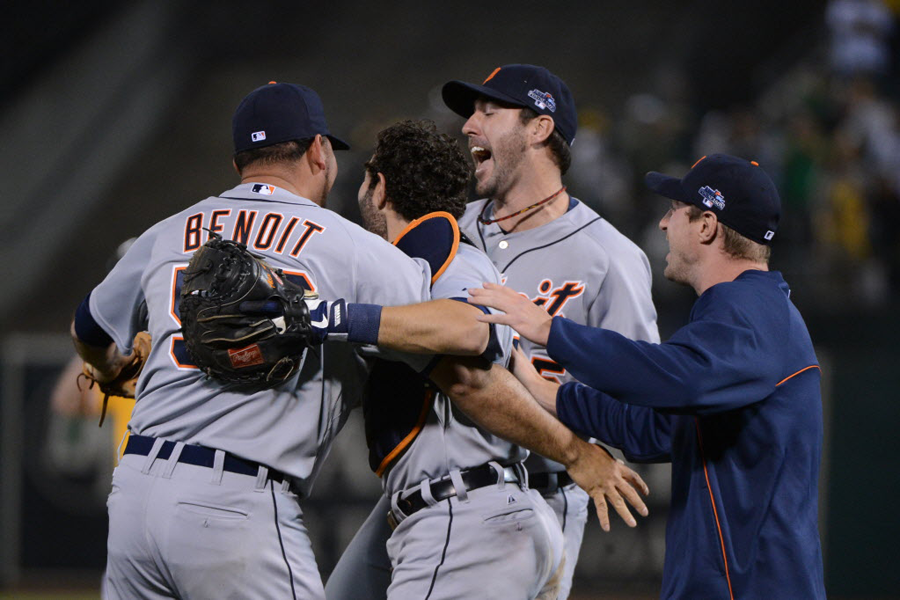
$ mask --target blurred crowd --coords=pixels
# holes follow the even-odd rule
[[[707,90],[691,90],[677,64],[661,68],[650,91],[631,96],[616,117],[601,110],[582,106],[580,127],[569,178],[570,188],[643,246],[654,265],[660,265],[666,246],[655,228],[662,211],[657,201],[645,192],[641,179],[646,171],[657,170],[680,176],[703,155],[723,152],[758,161],[774,179],[782,195],[783,219],[774,247],[773,264],[821,310],[883,306],[900,286],[900,127],[894,31],[900,6],[876,0],[831,0],[824,13],[820,45],[804,48],[789,58],[789,69],[762,89],[753,103],[699,111],[694,100]],[[666,295],[666,286],[656,286],[654,294]]]
[[[796,291],[795,301],[802,309],[829,312],[885,306],[900,287],[900,69],[896,56],[900,45],[896,31],[900,0],[830,0],[824,6],[818,23],[811,23],[807,38],[788,43],[764,78],[758,73],[745,73],[756,91],[751,100],[708,108],[717,91],[689,82],[690,66],[676,61],[659,65],[647,77],[647,89],[630,96],[620,107],[603,107],[579,97],[579,131],[572,149],[573,163],[565,179],[571,194],[590,205],[645,249],[655,270],[654,296],[664,301],[684,296],[679,288],[661,283],[666,243],[656,227],[666,205],[643,187],[644,173],[653,170],[681,176],[702,156],[722,152],[758,161],[773,178],[782,195],[783,216],[773,249],[772,267],[783,272]],[[354,160],[361,164],[378,130],[398,119],[397,115],[375,114],[351,133]],[[445,108],[436,85],[422,117],[434,120],[443,131],[460,136],[461,120]],[[349,175],[338,180],[338,188],[329,196],[330,207],[354,219],[357,181]]]

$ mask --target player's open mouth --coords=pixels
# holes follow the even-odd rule
[[[469,149],[476,163],[479,164],[491,158],[492,155],[490,151],[482,147],[478,146],[474,146]]]
[[[475,165],[475,173],[477,177],[483,171],[487,162],[491,160],[492,154],[490,150],[480,146],[472,146],[470,149]]]

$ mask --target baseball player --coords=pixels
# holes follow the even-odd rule
[[[359,399],[368,365],[349,344],[329,344],[308,353],[299,371],[275,388],[248,388],[209,380],[192,365],[180,335],[178,300],[185,265],[212,232],[238,241],[317,293],[369,302],[404,304],[428,299],[429,274],[397,248],[322,207],[338,172],[334,151],[349,147],[328,131],[320,98],[305,86],[273,82],[250,93],[238,107],[233,117],[234,163],[242,184],[159,222],[142,234],[108,276],[87,296],[77,311],[72,328],[78,353],[93,366],[98,380],[114,380],[131,351],[131,340],[139,330],[148,329],[154,343],[139,380],[127,447],[115,472],[109,501],[110,528],[108,541],[107,594],[108,598],[324,598],[324,592],[297,499],[308,495],[332,441]]]
[[[790,298],[790,290],[781,273],[769,270],[770,244],[779,226],[781,206],[776,186],[757,162],[722,154],[701,157],[682,179],[652,172],[645,176],[647,187],[670,200],[670,208],[658,223],[669,245],[664,274],[670,280],[691,287],[698,296],[687,323],[662,344],[629,340],[619,334],[546,314],[508,288],[491,284],[470,291],[474,303],[501,309],[505,314],[482,314],[478,319],[515,326],[522,336],[545,345],[551,356],[565,364],[584,382],[557,386],[524,370],[520,373],[543,405],[571,425],[618,447],[635,460],[672,463],[671,510],[666,529],[666,553],[660,598],[790,598],[819,599],[826,597],[817,513],[817,486],[823,439],[821,371],[806,325]]]
[[[409,384],[410,374],[398,371],[404,368],[385,364],[384,376],[375,368],[365,408],[371,467],[383,478],[385,495],[347,549],[325,587],[328,598],[375,598],[387,596],[393,598],[535,597],[548,572],[533,567],[544,551],[537,538],[523,545],[522,540],[535,535],[531,528],[535,520],[521,521],[523,514],[550,515],[552,537],[561,544],[561,532],[554,514],[532,489],[525,499],[510,493],[510,486],[497,486],[495,474],[488,489],[468,489],[452,477],[459,466],[463,475],[480,471],[479,463],[495,464],[524,459],[524,451],[476,426],[466,416],[479,421],[489,413],[505,412],[514,421],[508,409],[487,398],[478,404],[464,403],[469,415],[460,413],[443,393],[426,400],[423,414],[421,384]],[[459,298],[466,289],[478,286],[478,279],[500,280],[490,260],[462,237],[454,256],[445,262],[441,239],[453,245],[453,216],[463,214],[468,173],[463,156],[451,139],[418,122],[403,122],[380,132],[376,152],[366,166],[366,176],[359,194],[361,212],[369,230],[380,233],[414,255],[429,255],[432,272],[437,273],[431,297]],[[444,502],[419,502],[425,484],[432,493],[448,484],[467,491],[465,497],[453,494]],[[454,379],[449,358],[443,358],[430,376],[444,390]],[[557,598],[558,576],[545,586],[539,597]],[[403,509],[412,498],[422,510],[407,520]],[[489,351],[497,354],[495,362],[506,364],[508,347]],[[398,528],[392,533],[383,516],[387,511]],[[413,442],[402,434],[414,426],[419,428]],[[405,405],[408,427],[397,431]],[[535,420],[533,416],[520,413],[519,420]],[[400,458],[390,459],[400,449]],[[439,208],[447,212],[428,213]]]
[[[526,451],[478,427],[440,391],[432,389],[406,365],[381,361],[371,373],[364,407],[371,468],[382,478],[390,522],[394,529],[386,547],[393,570],[387,598],[465,598],[478,597],[555,598],[563,559],[563,538],[554,515],[539,494],[527,488],[523,463]],[[432,123],[402,122],[381,132],[360,190],[360,211],[369,230],[381,234],[412,255],[429,257],[433,276],[432,298],[464,298],[465,290],[483,279],[499,282],[499,274],[484,254],[459,238],[454,218],[463,213],[469,170],[464,157],[451,138],[437,134]],[[485,357],[505,366],[511,344],[511,329],[494,327]],[[441,360],[429,375],[442,389],[450,389],[460,359],[448,357]],[[376,509],[374,515],[384,521],[385,512]]]
[[[476,193],[485,199],[470,203],[459,224],[468,237],[488,255],[503,275],[505,284],[547,310],[550,315],[564,316],[578,323],[609,328],[631,339],[658,342],[659,338],[651,295],[650,264],[642,251],[598,214],[568,194],[561,180],[570,163],[569,148],[575,140],[577,117],[574,101],[566,83],[543,67],[512,64],[495,69],[481,85],[452,81],[443,87],[443,99],[450,109],[468,119],[463,127],[475,165]],[[566,569],[559,598],[568,596],[587,517],[588,495],[572,482],[562,465],[532,453],[527,462],[531,487],[539,489],[556,513],[566,537]],[[549,358],[546,349],[523,338],[520,347],[538,372],[547,378],[563,383],[573,380],[571,373]]]

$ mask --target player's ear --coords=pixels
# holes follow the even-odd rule
[[[383,174],[379,172],[375,174],[376,180],[372,198],[374,207],[379,210],[383,210],[385,207],[387,202],[386,187],[386,180]]]
[[[322,135],[317,134],[304,155],[309,165],[312,172],[315,173],[326,169],[327,157],[327,150],[326,143]]]
[[[239,176],[241,176],[241,172],[237,165],[235,160],[233,158],[232,163],[232,165],[235,171],[238,175]]]
[[[719,223],[715,214],[710,211],[704,211],[700,218],[700,227],[698,233],[700,242],[704,244],[711,244],[719,235]]]
[[[539,144],[544,142],[548,139],[555,129],[555,123],[551,117],[547,115],[539,115],[534,119],[532,119],[529,123],[530,132],[532,137],[532,143]]]

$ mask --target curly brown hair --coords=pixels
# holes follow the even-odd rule
[[[459,145],[452,137],[438,132],[434,123],[429,120],[405,120],[386,128],[378,133],[374,156],[364,164],[370,176],[370,190],[378,181],[377,174],[382,172],[386,181],[386,195],[397,212],[405,219],[411,221],[435,211],[446,211],[458,219],[464,212],[467,199],[467,186],[471,173],[470,165]]]

